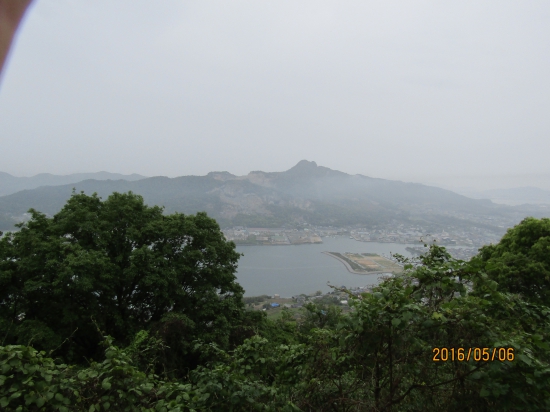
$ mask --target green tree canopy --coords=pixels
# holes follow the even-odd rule
[[[104,202],[97,195],[73,194],[63,209],[52,218],[31,209],[32,220],[20,226],[20,231],[6,234],[0,241],[0,332],[6,344],[31,344],[40,349],[50,350],[62,346],[66,360],[78,361],[84,357],[100,357],[103,351],[97,345],[102,339],[95,324],[121,344],[128,344],[139,330],[153,328],[174,345],[189,345],[194,338],[215,342],[223,347],[229,342],[233,328],[243,313],[242,288],[236,281],[235,273],[239,256],[233,243],[226,241],[217,223],[204,213],[163,215],[162,208],[145,206],[142,197],[131,193],[114,193]]]
[[[498,282],[500,290],[520,294],[527,300],[544,305],[550,306],[550,219],[546,218],[538,219],[530,217],[525,219],[518,225],[508,230],[499,243],[495,245],[484,246],[478,255],[473,261],[481,265],[482,269],[493,279]]]

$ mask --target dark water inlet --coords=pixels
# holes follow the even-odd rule
[[[237,246],[237,251],[244,254],[239,261],[237,280],[244,287],[246,296],[270,295],[278,294],[284,298],[303,293],[308,294],[320,290],[324,292],[331,291],[326,282],[337,286],[356,287],[378,283],[380,274],[368,275],[351,274],[343,264],[333,258],[322,253],[326,251],[336,252],[373,253],[388,256],[392,253],[398,253],[411,258],[411,254],[404,248],[419,245],[369,242],[360,242],[344,237],[328,238],[323,238],[323,244],[318,244],[279,246]]]

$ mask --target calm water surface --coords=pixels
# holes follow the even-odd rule
[[[409,246],[418,246],[418,244],[412,245],[390,243],[360,242],[344,237],[323,238],[323,244],[276,246],[238,246],[237,251],[245,255],[240,258],[237,276],[237,281],[244,287],[246,296],[268,295],[279,294],[283,297],[290,297],[294,295],[303,293],[308,294],[320,290],[324,292],[329,291],[328,282],[333,285],[350,287],[376,284],[380,275],[359,275],[348,272],[344,265],[332,257],[322,254],[323,251],[339,252],[374,253],[387,256],[391,253],[399,253],[405,256],[412,256],[404,249]]]

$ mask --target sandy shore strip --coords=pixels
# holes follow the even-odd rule
[[[344,264],[347,269],[350,273],[361,275],[369,275],[384,274],[388,274],[391,272],[385,271],[365,272],[360,272],[356,271],[350,266],[348,262],[335,255],[334,256],[331,252],[325,251],[324,250],[323,254],[330,256]]]

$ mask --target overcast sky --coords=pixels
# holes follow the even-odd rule
[[[429,181],[460,176],[550,175],[550,1],[533,1],[241,1],[35,0],[23,23],[0,85],[0,170],[22,177],[44,172],[59,174],[100,171],[176,176],[225,170],[242,176],[252,170],[283,171],[304,158],[348,173],[411,181]]]

